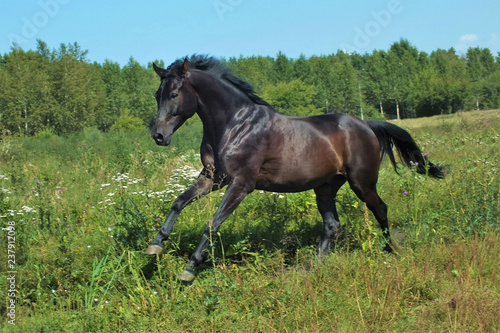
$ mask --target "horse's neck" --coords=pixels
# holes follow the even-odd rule
[[[217,119],[208,107],[201,102],[197,112],[201,120],[203,125],[203,134],[204,140],[214,146],[220,141],[220,136],[222,132],[221,129],[222,122]]]
[[[248,98],[233,91],[230,87],[224,86],[226,84],[207,76],[207,74],[197,73],[196,77],[192,81],[192,85],[198,96],[199,100],[199,104],[197,112],[203,124],[205,140],[209,140],[213,144],[217,144],[224,134],[236,111],[248,103]]]

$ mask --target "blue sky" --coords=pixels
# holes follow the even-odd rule
[[[406,38],[421,51],[430,52],[439,48],[447,49],[453,47],[459,52],[463,52],[470,46],[488,47],[496,57],[500,49],[500,0],[423,0],[419,1],[409,0],[320,0],[316,1],[276,0],[186,0],[182,1],[156,0],[126,1],[64,0],[2,0],[0,4],[0,54],[8,53],[14,40],[25,50],[36,48],[36,39],[44,40],[52,49],[63,43],[78,42],[83,49],[89,50],[88,60],[102,63],[106,58],[125,66],[131,56],[144,65],[156,59],[164,60],[168,64],[178,58],[195,53],[209,54],[217,57],[248,56],[257,55],[274,56],[280,51],[290,57],[296,58],[301,54],[308,56],[330,54],[342,49],[352,52],[369,53],[376,49],[387,50],[393,42]]]

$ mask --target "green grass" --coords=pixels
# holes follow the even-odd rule
[[[494,110],[401,121],[396,124],[408,129],[433,162],[450,166],[446,180],[438,181],[417,175],[413,170],[400,168],[398,176],[386,162],[380,172],[379,192],[388,205],[393,234],[403,252],[398,257],[382,253],[379,227],[371,215],[365,216],[363,206],[347,186],[340,191],[338,199],[343,231],[335,250],[321,263],[314,256],[323,230],[313,191],[294,194],[252,193],[223,225],[192,285],[183,285],[176,277],[186,264],[201,235],[202,231],[221,199],[220,193],[214,193],[190,205],[180,216],[162,255],[157,258],[146,257],[143,252],[168,213],[173,200],[192,180],[200,166],[198,152],[201,130],[200,121],[194,120],[179,130],[169,148],[156,147],[146,131],[105,134],[93,129],[69,137],[60,137],[45,133],[33,138],[4,137],[0,144],[0,217],[2,229],[15,222],[16,326],[7,323],[9,299],[7,230],[0,230],[0,296],[1,330],[5,332],[96,332],[135,331],[198,332],[366,332],[479,332],[500,331],[500,267],[498,261],[500,250],[500,183],[498,170],[500,161],[500,111]]]

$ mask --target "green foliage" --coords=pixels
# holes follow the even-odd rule
[[[499,78],[500,74],[499,57],[494,58],[489,49],[469,48],[465,55],[458,55],[454,49],[445,50],[439,49],[428,54],[421,52],[407,40],[401,39],[391,45],[388,50],[378,50],[363,55],[338,52],[330,55],[290,58],[280,51],[275,57],[254,56],[224,59],[233,72],[254,86],[258,94],[271,98],[270,103],[282,112],[298,115],[340,112],[358,116],[374,118],[409,118],[454,113],[466,110],[500,108]],[[77,44],[62,44],[52,51],[43,41],[39,41],[36,51],[25,51],[17,46],[0,58],[0,132],[29,136],[50,127],[57,135],[82,131],[84,128],[95,127],[107,133],[126,108],[132,116],[140,119],[145,126],[150,127],[156,113],[156,102],[153,96],[158,86],[158,78],[149,64],[141,65],[133,58],[123,67],[108,59],[103,64],[91,63],[86,58],[87,52]],[[294,95],[294,91],[307,98],[301,101]]]
[[[483,80],[481,95],[483,96],[483,106],[490,108],[495,108],[497,104],[500,105],[500,70],[497,70]]]
[[[136,60],[131,57],[127,65],[123,69],[122,78],[124,81],[125,89],[125,93],[127,96],[127,106],[130,110],[131,114],[143,120],[144,124],[148,125],[153,121],[156,114],[156,109],[157,105],[154,97],[154,93],[158,87],[159,82],[157,76],[151,67],[145,68],[139,64]]]
[[[44,112],[41,112],[41,107],[48,98],[49,93],[48,88],[50,84],[46,71],[46,62],[38,53],[31,51],[26,52],[15,47],[10,54],[4,56],[3,60],[0,66],[0,89],[2,93],[0,96],[0,117],[3,129],[9,130],[12,133],[21,133],[25,135],[30,135],[43,128],[44,122]]]
[[[254,56],[246,58],[240,56],[238,59],[234,58],[230,58],[227,63],[230,68],[232,69],[234,74],[245,79],[253,86],[259,94],[270,84],[272,79],[269,74],[273,71],[274,59],[270,57]]]
[[[108,131],[111,125],[115,122],[121,111],[126,107],[127,99],[125,82],[122,78],[121,74],[122,70],[119,64],[106,60],[102,66],[100,73],[102,82],[104,86],[106,98],[105,104],[103,108],[96,118],[96,124],[98,128],[104,131]]]
[[[389,85],[388,98],[394,102],[396,107],[396,118],[401,120],[401,107],[404,105],[412,105],[412,90],[415,89],[413,85],[413,80],[419,69],[418,56],[418,50],[410,44],[407,40],[402,39],[399,43],[394,43],[389,50],[387,54],[388,64],[388,74]],[[414,117],[411,113],[408,117]]]
[[[489,49],[481,49],[477,47],[468,49],[465,57],[470,81],[473,87],[473,91],[475,110],[480,110],[484,95],[482,87],[484,86],[484,81],[496,71],[494,58]]]
[[[123,109],[120,115],[110,129],[111,131],[124,132],[128,132],[144,128],[144,122],[139,118],[130,114],[130,111],[127,109]]]
[[[293,64],[292,60],[287,58],[286,55],[279,51],[274,62],[274,69],[272,79],[273,82],[278,82],[282,81],[287,82],[292,80],[293,74]]]
[[[318,96],[315,100],[315,106],[323,110],[324,113],[331,113],[338,112],[347,113],[353,115],[359,115],[360,104],[361,100],[360,91],[360,84],[357,73],[349,56],[340,51],[337,55],[322,57],[312,57],[310,60],[312,64],[314,75],[312,79],[317,88]]]
[[[307,84],[314,84],[314,78],[312,65],[310,61],[308,60],[304,54],[301,54],[298,59],[294,62],[293,67],[295,77],[303,82]]]
[[[36,137],[45,139],[49,139],[57,135],[54,130],[55,129],[49,128],[44,128],[44,129],[36,133]]]
[[[383,51],[374,51],[374,53],[368,58],[366,62],[364,75],[366,75],[365,80],[367,100],[374,105],[378,104],[379,110],[382,115],[384,114],[383,103],[388,99],[390,87],[387,77],[389,76],[386,57],[387,57],[387,53]]]
[[[267,88],[262,95],[264,99],[268,101],[277,110],[288,115],[301,116],[305,116],[319,114],[320,110],[314,106],[313,102],[316,95],[316,92],[314,86],[310,86],[297,79],[289,82],[280,82],[275,85],[269,86]]]
[[[471,85],[469,81],[465,62],[458,57],[453,49],[447,51],[443,50],[438,50],[432,53],[430,57],[430,65],[420,71],[415,80],[415,86],[420,87],[414,98],[419,102],[416,106],[418,116],[423,116],[435,114],[446,114],[456,112],[461,109],[464,109],[467,103],[467,96],[469,96],[471,91]]]
[[[83,51],[77,43],[65,45],[61,44],[60,48],[50,51],[44,42],[38,40],[38,48],[36,52],[13,48],[11,52],[5,55],[0,66],[0,88],[3,92],[0,96],[0,109],[1,129],[28,136],[48,128],[59,134],[78,132],[85,128],[95,126],[105,131],[115,122],[125,105],[132,108],[132,114],[141,119],[144,124],[149,124],[154,116],[155,102],[153,96],[157,84],[153,71],[143,67],[132,60],[122,71],[118,65],[108,61],[104,65],[90,64],[86,59],[87,51]]]

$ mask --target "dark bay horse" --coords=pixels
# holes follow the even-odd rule
[[[377,193],[376,185],[382,157],[387,154],[396,169],[393,147],[397,149],[401,159],[407,166],[418,164],[417,172],[437,178],[443,178],[444,174],[441,167],[430,162],[422,153],[408,132],[391,123],[376,121],[363,121],[346,114],[332,114],[304,117],[291,117],[278,113],[266,102],[256,95],[252,87],[242,79],[235,77],[223,63],[211,57],[195,55],[189,58],[175,61],[166,70],[153,65],[162,82],[156,94],[158,111],[152,137],[158,145],[169,146],[173,133],[189,118],[197,113],[203,124],[203,137],[201,145],[201,159],[203,168],[196,182],[175,200],[169,214],[159,232],[146,251],[147,254],[160,254],[165,240],[169,237],[176,219],[182,210],[189,204],[204,195],[227,186],[223,199],[211,222],[205,229],[201,241],[192,256],[189,265],[179,277],[185,281],[194,280],[194,268],[203,261],[203,255],[213,234],[217,232],[222,223],[235,209],[249,193],[256,189],[277,192],[297,192],[313,189],[316,195],[317,205],[324,222],[324,234],[318,253],[324,255],[328,253],[331,240],[336,238],[340,224],[334,200],[338,190],[347,181],[354,192],[370,209],[379,223],[387,242],[384,250],[391,252],[389,228],[387,218],[387,207]]]

